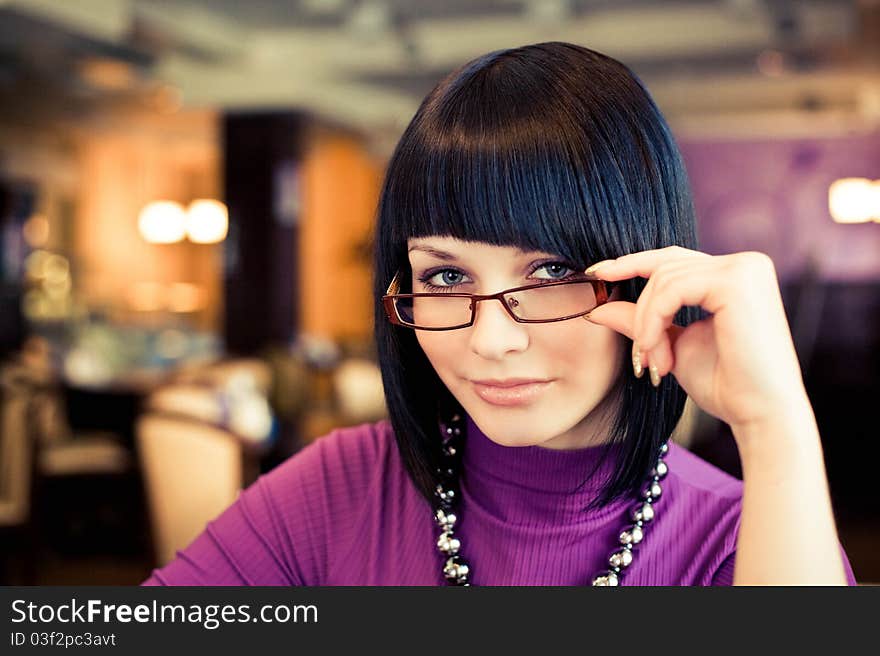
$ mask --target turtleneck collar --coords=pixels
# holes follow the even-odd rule
[[[466,415],[466,440],[464,448],[462,492],[465,502],[470,501],[503,521],[515,523],[594,521],[611,513],[618,512],[629,500],[620,500],[608,506],[585,513],[584,509],[595,497],[599,488],[616,467],[620,445],[612,445],[606,458],[590,478],[591,473],[601,460],[605,446],[596,446],[570,450],[558,450],[538,446],[510,447],[495,443],[479,429],[470,416]]]

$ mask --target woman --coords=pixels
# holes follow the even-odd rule
[[[816,424],[804,388],[770,259],[758,252],[711,256],[698,252],[687,174],[668,127],[642,85],[625,66],[599,53],[566,43],[545,43],[486,54],[449,75],[425,98],[390,160],[378,211],[375,270],[376,338],[390,420],[338,430],[316,441],[255,483],[174,561],[153,573],[147,584],[410,585],[589,585],[855,584],[836,534]],[[741,455],[745,481],[734,479],[669,440],[689,395],[698,406],[730,425]]]

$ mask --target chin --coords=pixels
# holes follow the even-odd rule
[[[540,445],[557,434],[556,427],[548,425],[546,418],[542,419],[542,413],[535,411],[533,420],[525,413],[521,409],[511,412],[512,408],[497,407],[499,408],[483,408],[472,411],[465,408],[471,418],[485,435],[492,441],[502,446],[519,447]]]

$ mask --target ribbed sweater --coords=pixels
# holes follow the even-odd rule
[[[229,585],[318,586],[351,585],[446,585],[442,572],[444,559],[435,545],[439,534],[432,505],[418,492],[405,470],[388,419],[335,430],[311,443],[254,482],[169,563],[155,570],[142,585]],[[538,446],[506,447],[491,441],[468,416],[460,489],[461,497],[456,534],[462,541],[462,556],[470,564],[472,585],[588,585],[606,565],[637,499],[621,499],[598,509],[584,511],[616,461],[609,456],[593,477],[587,476],[600,460],[601,446],[559,451]],[[742,500],[742,482],[672,442],[665,460],[669,468],[653,520],[646,525],[643,541],[634,548],[634,561],[624,574],[621,585],[731,585]],[[850,585],[856,582],[841,546]]]

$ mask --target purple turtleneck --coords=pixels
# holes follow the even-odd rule
[[[442,558],[435,545],[439,533],[431,507],[406,475],[388,420],[335,430],[312,443],[251,485],[171,562],[153,572],[144,585],[443,585]],[[461,508],[456,532],[462,542],[462,556],[470,564],[472,585],[588,585],[604,566],[636,500],[626,498],[594,511],[583,511],[615,464],[610,456],[589,482],[581,485],[600,457],[601,447],[556,451],[540,447],[505,447],[493,442],[468,418],[461,484]],[[670,443],[662,495],[622,585],[731,585],[741,505],[742,483],[678,445]],[[845,567],[850,585],[856,582],[844,552]]]

